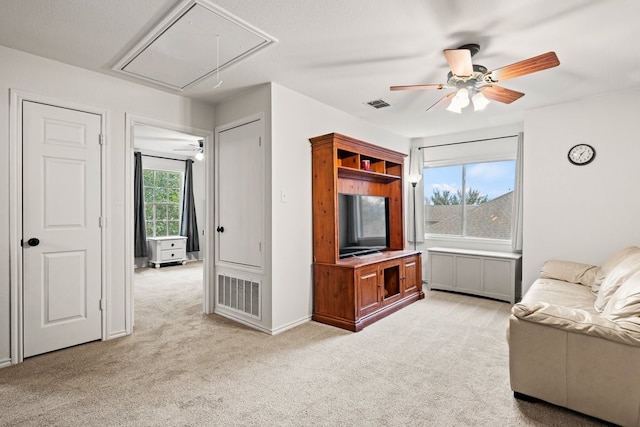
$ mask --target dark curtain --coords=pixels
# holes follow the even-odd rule
[[[188,237],[187,241],[186,252],[192,252],[199,251],[199,240],[196,213],[193,190],[192,165],[194,160],[185,160],[185,170],[182,214],[181,229],[180,236]]]
[[[140,152],[135,152],[134,157],[135,161],[134,166],[134,243],[135,247],[134,252],[134,257],[148,257],[147,247],[144,207],[143,173],[142,166],[142,156]]]

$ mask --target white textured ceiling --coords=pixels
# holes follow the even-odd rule
[[[214,102],[233,96],[251,86],[271,81],[400,134],[412,137],[434,135],[521,121],[525,109],[569,101],[640,85],[640,49],[635,45],[640,38],[640,0],[395,0],[213,0],[215,4],[279,40],[273,45],[221,71],[222,86],[215,88],[215,77],[205,80],[187,89],[182,95]],[[111,68],[180,2],[175,0],[1,0],[0,5],[0,44],[88,69],[115,75]],[[465,111],[460,115],[445,111],[424,111],[443,95],[443,91],[389,92],[390,85],[445,83],[448,69],[442,53],[444,48],[454,48],[467,43],[479,43],[481,48],[473,62],[494,69],[549,51],[556,51],[561,63],[559,67],[504,82],[503,86],[525,93],[524,97],[510,105],[493,103],[483,112]],[[364,103],[381,98],[390,103],[392,107],[376,110]]]

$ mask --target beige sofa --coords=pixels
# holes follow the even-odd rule
[[[520,302],[513,306],[507,333],[508,337],[511,387],[516,397],[538,399],[596,417],[619,425],[640,427],[640,247],[628,247],[612,255],[600,266],[596,266],[565,261],[549,261],[544,264],[540,278],[534,282]]]

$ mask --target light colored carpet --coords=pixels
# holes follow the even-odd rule
[[[0,370],[0,424],[10,426],[123,426],[432,426],[591,426],[604,425],[593,419],[550,405],[515,400],[509,387],[507,347],[505,333],[510,304],[441,292],[427,292],[427,297],[355,334],[312,321],[276,336],[263,334],[215,315],[201,315],[201,267],[198,262],[183,266],[143,270],[136,274],[136,325],[134,335],[105,342],[96,342],[31,358],[21,364]]]

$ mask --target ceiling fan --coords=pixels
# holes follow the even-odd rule
[[[555,52],[549,52],[490,71],[485,66],[473,64],[471,58],[480,51],[479,44],[466,44],[456,49],[445,49],[443,53],[451,71],[448,74],[447,83],[397,86],[391,86],[390,90],[394,91],[405,90],[429,90],[456,89],[456,92],[449,93],[426,110],[446,109],[458,113],[472,101],[476,111],[484,108],[491,100],[507,104],[511,103],[525,95],[520,92],[495,85],[495,83],[540,71],[557,66],[560,64]]]
[[[201,139],[199,141],[198,139],[198,144],[187,144],[191,147],[189,148],[178,148],[172,150],[174,151],[188,151],[195,152],[195,156],[196,160],[202,160],[204,157],[204,141],[205,140]]]

